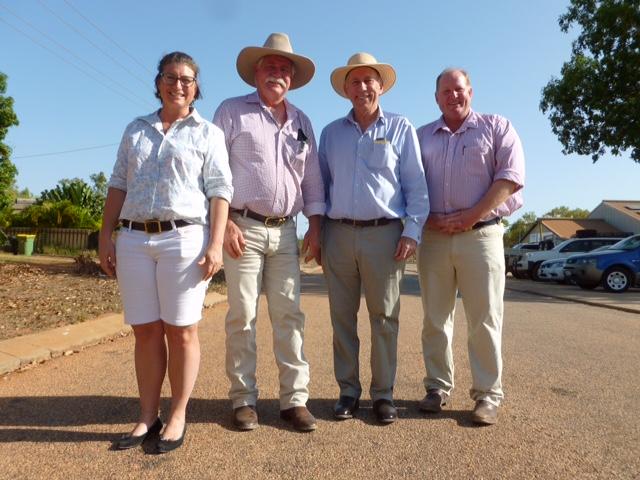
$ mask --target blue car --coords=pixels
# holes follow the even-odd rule
[[[564,266],[565,276],[583,289],[593,289],[601,285],[608,291],[616,293],[625,292],[629,287],[640,284],[640,234],[628,237],[613,245],[601,251],[572,256],[568,258]]]

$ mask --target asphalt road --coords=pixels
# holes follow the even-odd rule
[[[475,427],[468,419],[473,403],[468,396],[470,382],[466,348],[466,330],[463,308],[456,313],[456,385],[452,406],[441,414],[428,416],[417,411],[417,402],[424,394],[422,380],[424,373],[420,342],[421,306],[415,274],[408,274],[403,290],[396,403],[400,410],[400,420],[389,426],[378,426],[372,418],[369,399],[365,399],[357,419],[341,422],[332,421],[331,408],[338,392],[332,374],[331,331],[323,278],[318,275],[304,275],[303,309],[307,312],[306,351],[312,374],[310,409],[320,421],[318,431],[305,434],[295,432],[278,418],[278,384],[271,346],[271,331],[264,300],[260,309],[258,376],[262,394],[258,404],[262,427],[252,432],[237,432],[232,428],[224,367],[224,304],[207,310],[201,326],[202,366],[188,413],[189,427],[184,447],[164,456],[152,455],[150,446],[123,452],[111,451],[111,444],[137,417],[137,393],[133,365],[133,337],[125,337],[0,379],[0,479],[55,478],[331,478],[638,478],[640,471],[640,376],[640,315],[507,291],[504,336],[504,381],[506,397],[496,427]],[[359,321],[363,385],[369,385],[369,330],[364,301]]]

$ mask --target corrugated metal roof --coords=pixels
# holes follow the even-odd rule
[[[635,219],[636,220],[640,221],[640,200],[629,200],[625,201],[619,200],[603,200],[602,204],[603,203]]]

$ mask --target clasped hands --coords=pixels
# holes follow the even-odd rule
[[[464,232],[470,231],[475,223],[478,221],[477,215],[470,208],[449,214],[430,213],[426,225],[428,229],[451,235]]]

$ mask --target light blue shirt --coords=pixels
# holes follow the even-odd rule
[[[109,186],[127,192],[119,218],[142,222],[149,219],[170,220],[182,219],[201,224],[208,224],[209,199],[213,197],[222,198],[230,202],[233,194],[231,174],[224,136],[220,129],[203,118],[193,109],[188,116],[173,123],[165,134],[158,112],[137,118],[126,127],[119,149]]]
[[[353,116],[353,110],[345,117],[336,120],[325,127],[320,137],[319,152],[320,165],[325,186],[327,216],[334,219],[370,220],[380,218],[404,219],[404,236],[420,241],[422,229],[429,212],[429,204],[426,182],[415,129],[405,117],[380,110],[378,119],[363,133]]]

